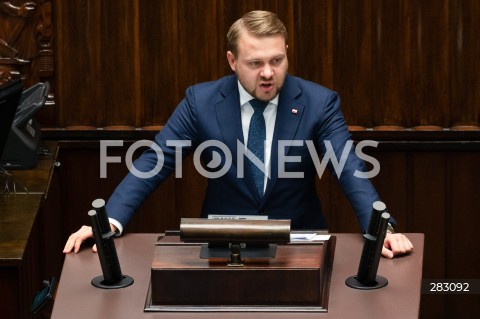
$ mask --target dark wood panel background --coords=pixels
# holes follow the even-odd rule
[[[100,127],[125,126],[138,128],[164,124],[190,84],[214,79],[231,73],[226,62],[226,33],[231,23],[244,13],[254,9],[265,9],[277,12],[289,29],[289,45],[290,73],[322,84],[339,92],[347,121],[352,126],[375,128],[384,126],[446,128],[468,125],[478,129],[480,121],[478,107],[480,82],[478,19],[480,15],[480,6],[476,0],[410,0],[398,1],[376,0],[355,1],[345,0],[280,0],[258,1],[186,0],[155,1],[123,0],[114,2],[85,0],[54,1],[56,76],[56,109],[43,117],[44,126],[62,128],[81,126]]]
[[[479,278],[480,258],[474,251],[480,211],[480,105],[480,37],[479,32],[480,2],[476,0],[257,0],[239,1],[217,0],[68,0],[35,0],[36,6],[30,15],[18,18],[0,6],[0,26],[6,26],[0,38],[19,53],[9,57],[2,46],[0,53],[0,82],[18,72],[27,87],[38,81],[49,81],[53,87],[47,105],[37,115],[46,139],[62,140],[58,176],[63,240],[80,225],[89,223],[86,213],[92,200],[98,197],[107,198],[127,171],[123,164],[109,164],[108,179],[100,179],[98,140],[110,138],[131,140],[150,137],[165,123],[189,85],[218,78],[231,73],[226,60],[226,33],[230,25],[244,13],[254,9],[264,9],[277,12],[289,30],[289,72],[339,91],[344,114],[356,140],[371,139],[381,141],[380,147],[371,153],[381,162],[381,174],[372,180],[399,223],[398,229],[403,232],[422,232],[426,234],[424,278]],[[186,160],[184,179],[169,178],[145,203],[128,228],[132,232],[156,232],[178,228],[180,217],[194,217],[199,211],[206,182]],[[331,176],[325,175],[317,184],[332,232],[357,232],[358,228],[348,203]],[[473,318],[477,313],[478,296],[422,295],[421,318]],[[110,154],[124,156],[127,144]],[[8,3],[19,6],[27,1],[16,0]]]
[[[62,1],[38,0],[29,15],[6,8],[6,3],[19,7],[27,1],[9,1],[0,6],[0,23],[5,29],[0,39],[5,41],[0,54],[0,73],[4,79],[10,70],[20,72],[27,87],[38,81],[50,81],[53,87],[49,104],[38,116],[44,127],[55,128],[89,127],[102,128],[114,126],[142,128],[164,124],[190,84],[214,79],[231,73],[226,62],[226,33],[231,23],[244,13],[253,9],[265,9],[277,12],[289,29],[289,45],[290,73],[325,85],[339,92],[347,120],[350,126],[383,129],[397,126],[401,128],[430,128],[479,129],[479,72],[478,53],[480,49],[477,20],[480,15],[480,6],[476,0],[407,0],[399,1],[377,0],[354,1],[344,0],[272,0],[264,1],[188,0],[143,1],[120,0],[115,2],[86,0]]]

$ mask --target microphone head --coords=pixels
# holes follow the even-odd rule
[[[101,198],[97,198],[99,199],[95,199],[92,203],[92,207],[96,209],[98,209],[104,206],[105,206],[105,200]]]
[[[372,206],[373,206],[373,209],[377,211],[381,212],[386,210],[386,204],[381,201],[375,201]]]

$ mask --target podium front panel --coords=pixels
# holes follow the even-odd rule
[[[146,311],[285,311],[294,311],[298,309],[314,311],[326,311],[328,303],[328,292],[333,254],[332,246],[334,239],[306,244],[297,244],[277,245],[275,258],[243,258],[244,267],[228,267],[228,259],[222,258],[204,259],[200,258],[201,244],[182,244],[166,236],[156,246],[152,264],[150,289],[146,304]]]

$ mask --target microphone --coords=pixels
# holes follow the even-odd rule
[[[88,212],[92,223],[92,229],[102,270],[103,275],[94,278],[91,282],[95,287],[106,289],[115,289],[130,286],[135,281],[131,277],[123,275],[121,269],[114,242],[115,233],[111,230],[110,225],[105,207],[105,201],[102,199],[97,199],[92,202],[93,209]]]
[[[372,213],[367,231],[363,236],[365,240],[359,265],[357,275],[349,277],[345,282],[349,287],[359,289],[367,290],[381,288],[388,284],[388,280],[384,277],[377,275],[377,271],[386,234],[390,216],[384,203],[380,201],[377,201],[373,203]]]

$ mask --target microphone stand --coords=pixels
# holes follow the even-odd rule
[[[365,240],[359,265],[357,275],[347,278],[345,282],[347,286],[357,289],[368,290],[382,288],[388,284],[388,280],[384,277],[377,274],[378,267],[387,230],[390,215],[387,211],[386,205],[383,202],[377,201],[373,203],[373,208],[368,230],[363,236]]]
[[[92,222],[92,229],[102,270],[103,275],[93,278],[91,282],[95,287],[106,289],[115,289],[130,286],[134,281],[132,277],[123,275],[120,266],[114,242],[115,233],[111,230],[110,225],[105,207],[105,201],[102,199],[97,199],[92,202],[93,209],[88,212]]]

